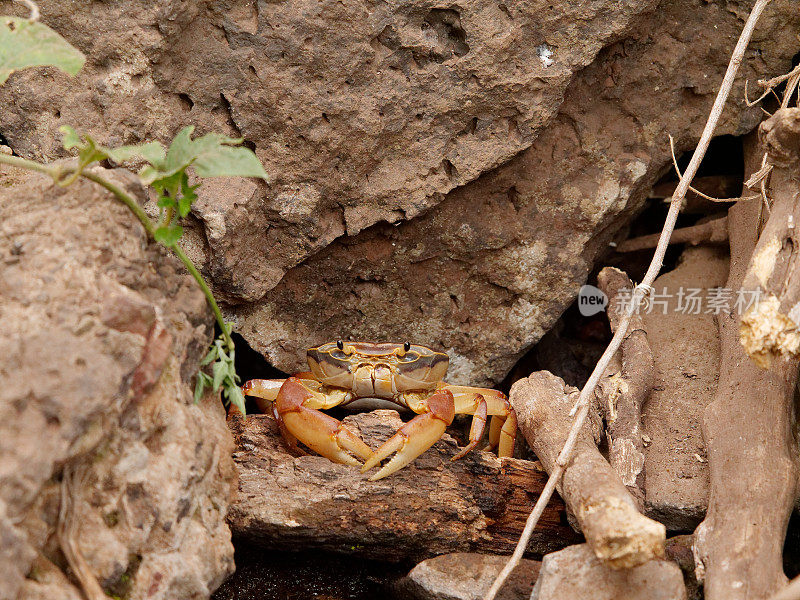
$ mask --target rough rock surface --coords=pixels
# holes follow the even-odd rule
[[[387,478],[372,482],[355,467],[335,463],[316,455],[294,457],[288,453],[272,417],[251,414],[244,422],[238,415],[229,420],[238,447],[233,456],[239,472],[239,492],[228,517],[234,537],[248,543],[274,549],[321,549],[360,555],[370,559],[403,560],[423,560],[439,554],[468,550],[509,555],[513,551],[526,519],[546,481],[546,475],[536,463],[515,459],[499,459],[490,452],[474,451],[456,462],[449,461],[458,452],[455,440],[448,434],[412,463]],[[558,498],[549,504],[528,548],[531,552],[546,553],[582,539],[568,526],[564,505]],[[347,416],[343,421],[374,448],[394,434],[401,423],[396,410],[379,410]]]
[[[617,600],[623,598],[627,600],[686,600],[687,595],[680,568],[674,563],[662,560],[653,560],[633,569],[613,570],[605,566],[594,556],[594,552],[584,543],[547,555],[543,559],[539,575],[530,600]]]
[[[656,372],[654,387],[643,409],[643,428],[650,440],[645,450],[647,468],[646,489],[646,510],[674,531],[691,531],[702,519],[708,503],[708,468],[702,430],[703,409],[711,402],[717,386],[719,363],[719,336],[713,313],[713,307],[707,299],[711,288],[724,287],[728,276],[728,253],[726,248],[714,247],[687,248],[675,269],[657,278],[654,284],[656,301],[642,315],[654,355]],[[689,296],[694,296],[702,303],[698,306]],[[681,288],[685,296],[679,300]]]
[[[73,572],[67,566],[62,539],[73,546],[107,593],[126,598],[206,598],[233,569],[233,550],[224,517],[235,486],[231,438],[219,399],[209,396],[194,404],[190,384],[200,356],[210,340],[210,316],[201,293],[179,263],[146,241],[144,231],[127,209],[94,184],[82,179],[65,189],[54,186],[48,178],[11,169],[0,171],[0,316],[4,324],[5,353],[0,365],[0,560],[0,599],[83,598]],[[141,198],[144,191],[121,171],[107,174]]]
[[[453,553],[438,556],[424,561],[415,566],[407,576],[397,583],[400,597],[421,600],[482,600],[507,561],[509,557],[472,553]],[[522,559],[518,567],[513,571],[497,596],[498,600],[528,600],[540,569],[540,561]]]
[[[274,178],[270,187],[246,182],[209,189],[196,208],[197,226],[192,244],[249,343],[285,372],[302,367],[304,347],[340,337],[411,339],[452,350],[454,381],[478,383],[501,380],[514,361],[547,330],[575,295],[597,255],[668,163],[667,132],[685,150],[697,135],[751,2],[662,1],[516,2],[467,1],[452,9],[423,0],[377,4],[340,3],[164,2],[67,4],[41,1],[43,18],[90,56],[81,79],[43,71],[16,73],[0,91],[0,130],[19,154],[52,157],[59,153],[53,138],[58,124],[86,125],[102,142],[121,143],[167,138],[187,123],[242,135],[256,150]],[[761,119],[759,110],[743,108],[742,81],[784,72],[797,48],[798,14],[793,0],[775,0],[761,21],[719,133],[743,133]]]

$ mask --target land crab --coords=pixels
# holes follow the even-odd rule
[[[492,416],[487,449],[497,448],[499,456],[512,456],[517,425],[516,413],[503,393],[491,389],[453,385],[442,381],[449,366],[449,356],[420,345],[391,343],[345,342],[339,340],[308,349],[307,358],[310,371],[298,373],[284,380],[255,379],[246,382],[242,388],[247,395],[270,401],[271,406],[260,405],[271,411],[288,446],[298,450],[298,441],[319,454],[335,462],[362,467],[362,472],[369,470],[396,451],[396,455],[369,479],[376,480],[392,474],[426,451],[442,436],[457,414],[473,414],[468,444],[451,459],[459,459],[478,445],[483,435],[488,416]],[[374,451],[338,420],[320,411],[349,403],[361,398],[382,398],[409,409],[418,414],[398,430],[395,435]]]

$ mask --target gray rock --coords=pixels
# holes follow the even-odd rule
[[[587,544],[581,544],[547,555],[543,559],[539,576],[532,593],[531,600],[646,600],[686,600],[686,591],[680,568],[670,561],[654,560],[633,569],[613,570],[601,564]]]
[[[128,210],[98,186],[83,179],[62,190],[47,177],[4,168],[0,172],[0,313],[4,319],[6,352],[0,364],[0,540],[0,599],[79,598],[84,596],[64,574],[68,568],[56,530],[63,521],[66,536],[105,591],[120,598],[206,598],[233,570],[233,550],[224,518],[235,487],[231,437],[219,397],[209,396],[194,404],[191,383],[213,329],[203,295],[178,261],[147,241],[145,232]],[[142,200],[144,191],[124,173],[108,171],[107,175]],[[64,492],[71,502],[61,511]]]
[[[438,556],[424,561],[415,566],[408,575],[397,584],[404,597],[420,600],[479,600],[483,599],[499,573],[508,561],[508,557],[473,553],[452,553]],[[497,596],[498,600],[528,600],[540,569],[540,561],[523,559],[509,577]]]

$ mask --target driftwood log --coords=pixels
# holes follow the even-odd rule
[[[705,597],[709,600],[748,600],[766,598],[786,584],[782,556],[786,527],[797,494],[798,450],[793,432],[794,412],[794,391],[799,361],[792,356],[778,355],[772,358],[768,369],[761,368],[748,355],[740,342],[741,316],[732,308],[718,315],[721,349],[719,382],[714,398],[705,411],[703,430],[708,449],[710,472],[710,496],[707,517],[696,530],[694,548],[698,579],[704,579]],[[744,283],[746,272],[765,273],[759,266],[761,249],[770,244],[770,236],[757,240],[761,200],[737,202],[729,211],[729,233],[731,252],[730,272],[727,287],[735,291]],[[769,221],[785,219],[793,211],[784,204],[795,202],[796,196],[783,197],[773,178],[774,203]],[[746,148],[749,163],[761,163],[762,150]],[[776,258],[793,259],[791,266],[796,267],[795,253],[779,252]],[[778,231],[777,224],[768,223],[765,232]],[[791,235],[789,248],[797,248],[797,239]],[[771,273],[791,273],[793,269],[775,269]],[[770,276],[766,281],[769,287],[776,281]],[[779,244],[783,248],[787,237]]]
[[[772,168],[769,178],[769,192],[772,202],[769,218],[760,236],[744,278],[743,288],[758,294],[760,300],[742,317],[741,340],[746,350],[756,363],[767,369],[775,357],[797,357],[800,353],[800,267],[798,259],[800,252],[800,127],[800,108],[780,109],[761,126],[759,135],[762,147],[766,149],[767,162]]]
[[[585,425],[558,487],[559,493],[573,513],[587,541],[598,558],[611,568],[630,568],[664,555],[665,527],[641,514],[634,499],[615,472],[597,449],[595,435],[600,423],[591,424],[591,417]],[[563,380],[545,371],[538,371],[512,385],[510,399],[517,413],[521,431],[547,470],[552,471],[573,423],[569,413],[577,397],[578,390],[564,384]]]
[[[386,560],[423,560],[442,553],[472,551],[508,555],[514,548],[528,515],[545,484],[547,476],[537,462],[507,458],[501,459],[489,452],[474,451],[457,461],[450,462],[459,449],[454,439],[448,434],[411,464],[385,479],[372,483],[355,468],[334,463],[320,456],[292,456],[285,448],[274,420],[266,415],[249,415],[245,421],[237,414],[228,418],[237,446],[234,457],[239,473],[239,494],[227,517],[236,539],[275,548],[295,551],[309,548],[324,549]],[[582,539],[568,524],[564,503],[556,499],[549,506],[529,546],[529,553],[539,555],[557,550]],[[397,412],[390,409],[346,416],[344,422],[374,447],[388,439],[402,423]]]
[[[645,461],[641,422],[641,410],[643,404],[650,394],[654,379],[654,360],[642,318],[638,313],[632,317],[625,339],[596,389],[596,396],[605,419],[609,450],[609,462],[636,501],[640,511],[644,509]],[[622,270],[607,266],[598,275],[598,285],[608,298],[607,312],[612,331],[616,330],[624,309],[623,301],[626,290],[630,299],[634,284]]]

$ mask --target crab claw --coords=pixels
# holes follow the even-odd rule
[[[256,404],[263,413],[268,413],[272,410],[270,404],[276,400],[279,391],[285,380],[279,379],[253,379],[245,382],[242,386],[242,390],[245,395],[256,398]]]
[[[396,455],[382,468],[368,479],[372,481],[378,480],[391,474],[408,464],[439,440],[454,417],[454,402],[452,393],[448,390],[439,390],[427,399],[426,403],[428,411],[415,417],[399,429],[394,436],[387,441],[369,456],[362,467],[362,472],[367,471],[389,456],[393,452],[397,451]]]
[[[349,453],[354,454],[363,460],[367,459],[373,451],[357,436],[336,419],[317,410],[303,405],[306,401],[314,399],[313,393],[301,383],[299,379],[293,377],[286,380],[279,393],[275,405],[275,412],[283,426],[292,436],[314,451],[334,462],[356,466],[361,463]]]

